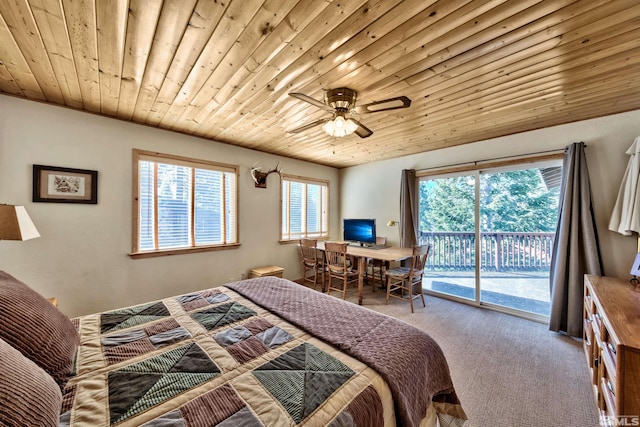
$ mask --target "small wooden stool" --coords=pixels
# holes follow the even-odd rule
[[[281,278],[283,277],[284,268],[276,266],[266,266],[262,267],[251,269],[249,278],[253,278],[267,276],[273,276]]]

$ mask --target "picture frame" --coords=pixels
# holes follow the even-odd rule
[[[33,164],[33,202],[70,203],[97,204],[97,197],[98,171]]]
[[[630,269],[630,274],[633,276],[640,276],[640,253],[637,253],[633,262],[631,270]]]

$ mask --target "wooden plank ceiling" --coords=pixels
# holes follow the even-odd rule
[[[439,0],[345,0],[0,0],[0,93],[58,105],[336,167],[346,167],[640,108],[640,2],[636,0]],[[286,131],[332,114],[287,94],[298,91],[321,101],[327,88],[348,87],[358,92],[358,105],[405,94],[413,101],[409,108],[353,116],[375,133],[363,139],[354,134],[343,138],[330,137],[318,126],[294,135]]]

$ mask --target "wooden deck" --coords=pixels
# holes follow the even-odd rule
[[[481,272],[481,301],[506,307],[513,309],[545,316],[549,316],[550,304],[550,297],[548,271],[536,271],[532,272]],[[426,270],[423,281],[423,289],[447,294],[475,301],[475,271],[432,271]]]

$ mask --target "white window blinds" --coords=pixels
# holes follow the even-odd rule
[[[281,234],[281,240],[297,240],[301,238],[313,238],[328,237],[328,182],[309,179],[284,176],[282,180],[281,195],[282,193],[281,218],[282,225]]]
[[[138,247],[133,250],[139,252],[233,244],[237,243],[237,196],[236,187],[237,171],[234,166],[222,165],[195,160],[135,151],[138,179],[137,191],[138,215]]]

